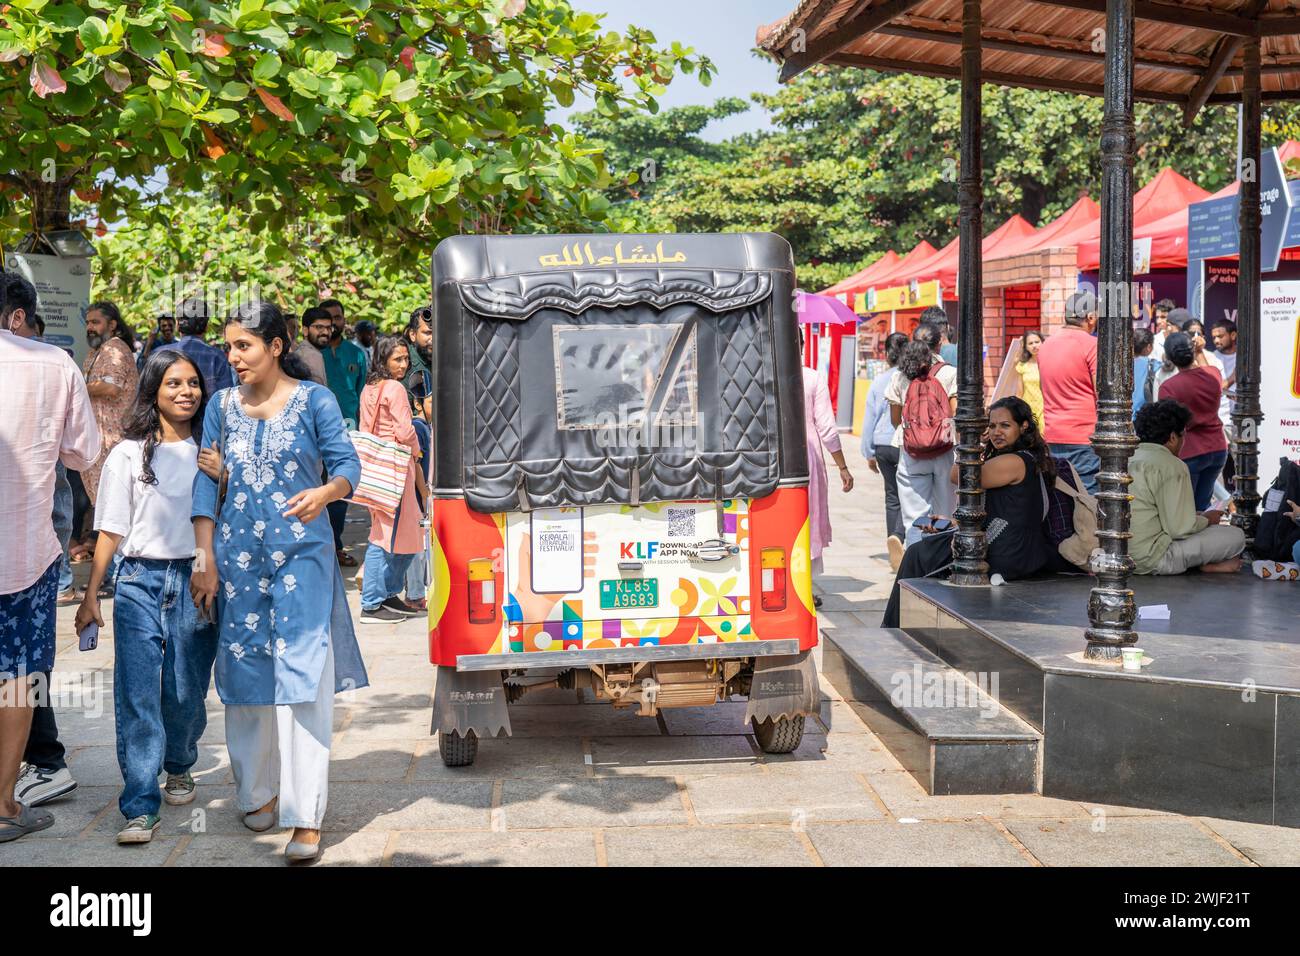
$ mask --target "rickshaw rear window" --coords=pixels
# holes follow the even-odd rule
[[[698,382],[694,323],[618,326],[608,325],[561,326],[553,327],[557,393],[557,419],[561,430],[592,429],[613,425],[696,426]]]

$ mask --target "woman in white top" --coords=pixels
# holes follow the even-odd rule
[[[205,398],[202,376],[191,360],[178,350],[166,348],[152,352],[144,362],[134,400],[126,416],[122,440],[106,458],[99,481],[94,524],[98,535],[89,585],[74,622],[79,633],[89,625],[104,626],[97,592],[118,554],[112,625],[115,639],[114,698],[118,760],[125,784],[118,805],[127,822],[116,838],[121,844],[149,842],[160,823],[160,801],[175,805],[190,803],[196,794],[191,770],[198,758],[197,744],[206,726],[205,704],[217,645],[216,626],[202,615],[190,595],[189,582],[195,549],[190,515],[194,477],[199,467],[199,451],[192,434],[192,422],[200,419]],[[165,793],[159,794],[158,774],[167,771]]]

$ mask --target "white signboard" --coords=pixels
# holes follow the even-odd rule
[[[1132,271],[1133,275],[1145,275],[1151,272],[1152,240],[1151,236],[1138,239],[1134,239],[1132,248],[1133,258]]]
[[[89,258],[62,258],[54,255],[16,254],[11,256],[14,270],[32,282],[38,295],[38,311],[45,324],[45,341],[62,348],[73,356],[80,368],[88,351],[85,336],[85,311],[90,301],[91,267]]]
[[[1300,281],[1266,281],[1261,282],[1261,396],[1262,422],[1259,451],[1259,490],[1262,495],[1277,476],[1279,459],[1284,456],[1300,463]]]

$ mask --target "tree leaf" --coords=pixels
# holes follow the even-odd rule
[[[105,63],[104,75],[105,81],[112,90],[119,93],[123,92],[131,85],[131,75],[127,67],[115,61],[110,61]]]
[[[57,69],[39,56],[33,59],[29,80],[32,88],[40,98],[44,98],[54,93],[62,93],[67,89],[67,85]]]
[[[268,110],[281,119],[291,122],[295,119],[294,114],[279,98],[258,86],[256,93]]]

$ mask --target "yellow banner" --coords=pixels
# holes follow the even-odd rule
[[[913,310],[942,305],[942,294],[941,285],[938,280],[923,282],[912,282],[907,285],[878,289],[869,289],[863,294],[856,296],[855,310],[858,314],[865,315],[883,312]]]

